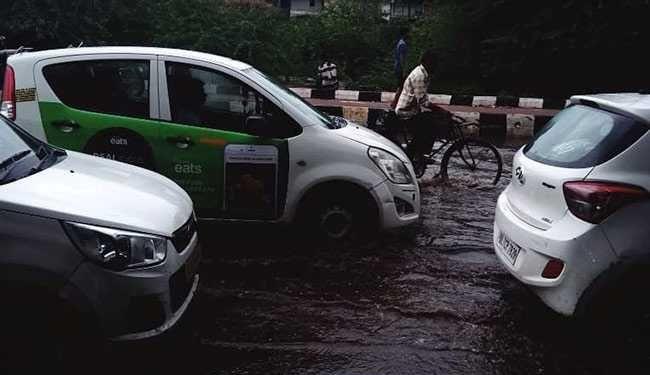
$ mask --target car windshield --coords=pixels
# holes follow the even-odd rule
[[[310,123],[317,124],[330,129],[335,129],[340,127],[330,116],[320,111],[291,90],[273,78],[253,68],[250,68],[245,71],[252,79],[259,83],[273,95],[285,101],[290,105],[299,109],[304,114],[308,115],[310,118]]]
[[[568,168],[581,168],[592,167],[603,163],[611,159],[626,149],[639,139],[649,128],[631,118],[603,110],[582,105],[574,105],[558,113],[536,136],[524,149],[525,155],[531,159],[549,165]]]
[[[62,151],[54,149],[30,136],[0,115],[0,185],[8,183],[30,175],[48,167],[66,153]]]

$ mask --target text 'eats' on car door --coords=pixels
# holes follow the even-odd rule
[[[259,92],[227,72],[170,58],[159,65],[161,94],[161,124],[160,131],[161,171],[178,183],[193,196],[200,217],[271,220],[281,216],[286,197],[288,173],[288,138],[299,134],[300,128],[281,108]]]

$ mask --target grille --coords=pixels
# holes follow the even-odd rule
[[[180,253],[188,246],[196,231],[197,225],[196,221],[193,215],[192,215],[189,220],[173,233],[172,242],[177,251]]]

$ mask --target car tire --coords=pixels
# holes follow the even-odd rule
[[[607,279],[607,284],[602,287],[587,306],[581,311],[586,327],[592,332],[598,332],[611,342],[626,348],[630,353],[647,348],[647,344],[650,338],[650,301],[644,294],[645,286],[649,283],[650,265],[643,264],[624,267],[622,272],[614,273],[613,277]]]
[[[21,373],[81,373],[89,368],[84,366],[91,364],[93,358],[100,358],[102,343],[97,332],[84,323],[85,319],[53,297],[30,288],[20,288],[21,289],[4,290],[0,292],[6,302],[0,312],[0,330],[2,334],[0,341],[0,373],[6,374]]]
[[[378,227],[376,207],[366,194],[361,193],[360,189],[341,186],[335,186],[323,189],[311,194],[303,204],[298,220],[309,240],[325,241],[331,244],[341,244],[347,242],[354,242],[367,240],[376,233]]]

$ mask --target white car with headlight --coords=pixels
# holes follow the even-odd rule
[[[165,177],[135,166],[56,148],[36,139],[0,115],[0,253],[0,292],[5,302],[0,312],[0,325],[6,345],[0,346],[0,355],[5,361],[6,349],[29,356],[34,353],[20,351],[22,338],[29,338],[25,345],[39,345],[41,340],[33,340],[29,333],[38,327],[44,331],[58,330],[61,334],[55,343],[67,338],[77,340],[75,332],[96,333],[101,337],[117,340],[140,339],[160,334],[176,323],[192,299],[198,283],[197,269],[200,256],[192,203],[188,195],[177,185]],[[52,354],[56,348],[44,348]]]
[[[192,198],[199,219],[255,221],[301,224],[316,236],[339,240],[381,229],[400,227],[418,221],[421,195],[409,160],[399,147],[372,131],[339,117],[330,116],[313,107],[294,92],[248,64],[221,56],[184,50],[144,47],[88,47],[16,53],[8,58],[0,104],[0,113],[13,120],[37,138],[63,148],[133,164],[161,173],[179,184]]]
[[[631,286],[626,282],[640,275],[647,280],[650,236],[647,221],[650,214],[650,134],[650,96],[637,94],[604,94],[572,97],[570,106],[556,115],[531,142],[516,153],[513,162],[513,179],[498,199],[494,227],[494,245],[498,259],[515,277],[528,286],[551,308],[564,315],[580,315],[594,311],[596,307],[623,308],[614,301],[621,296],[642,286],[638,284]],[[635,298],[646,298],[637,294]]]

